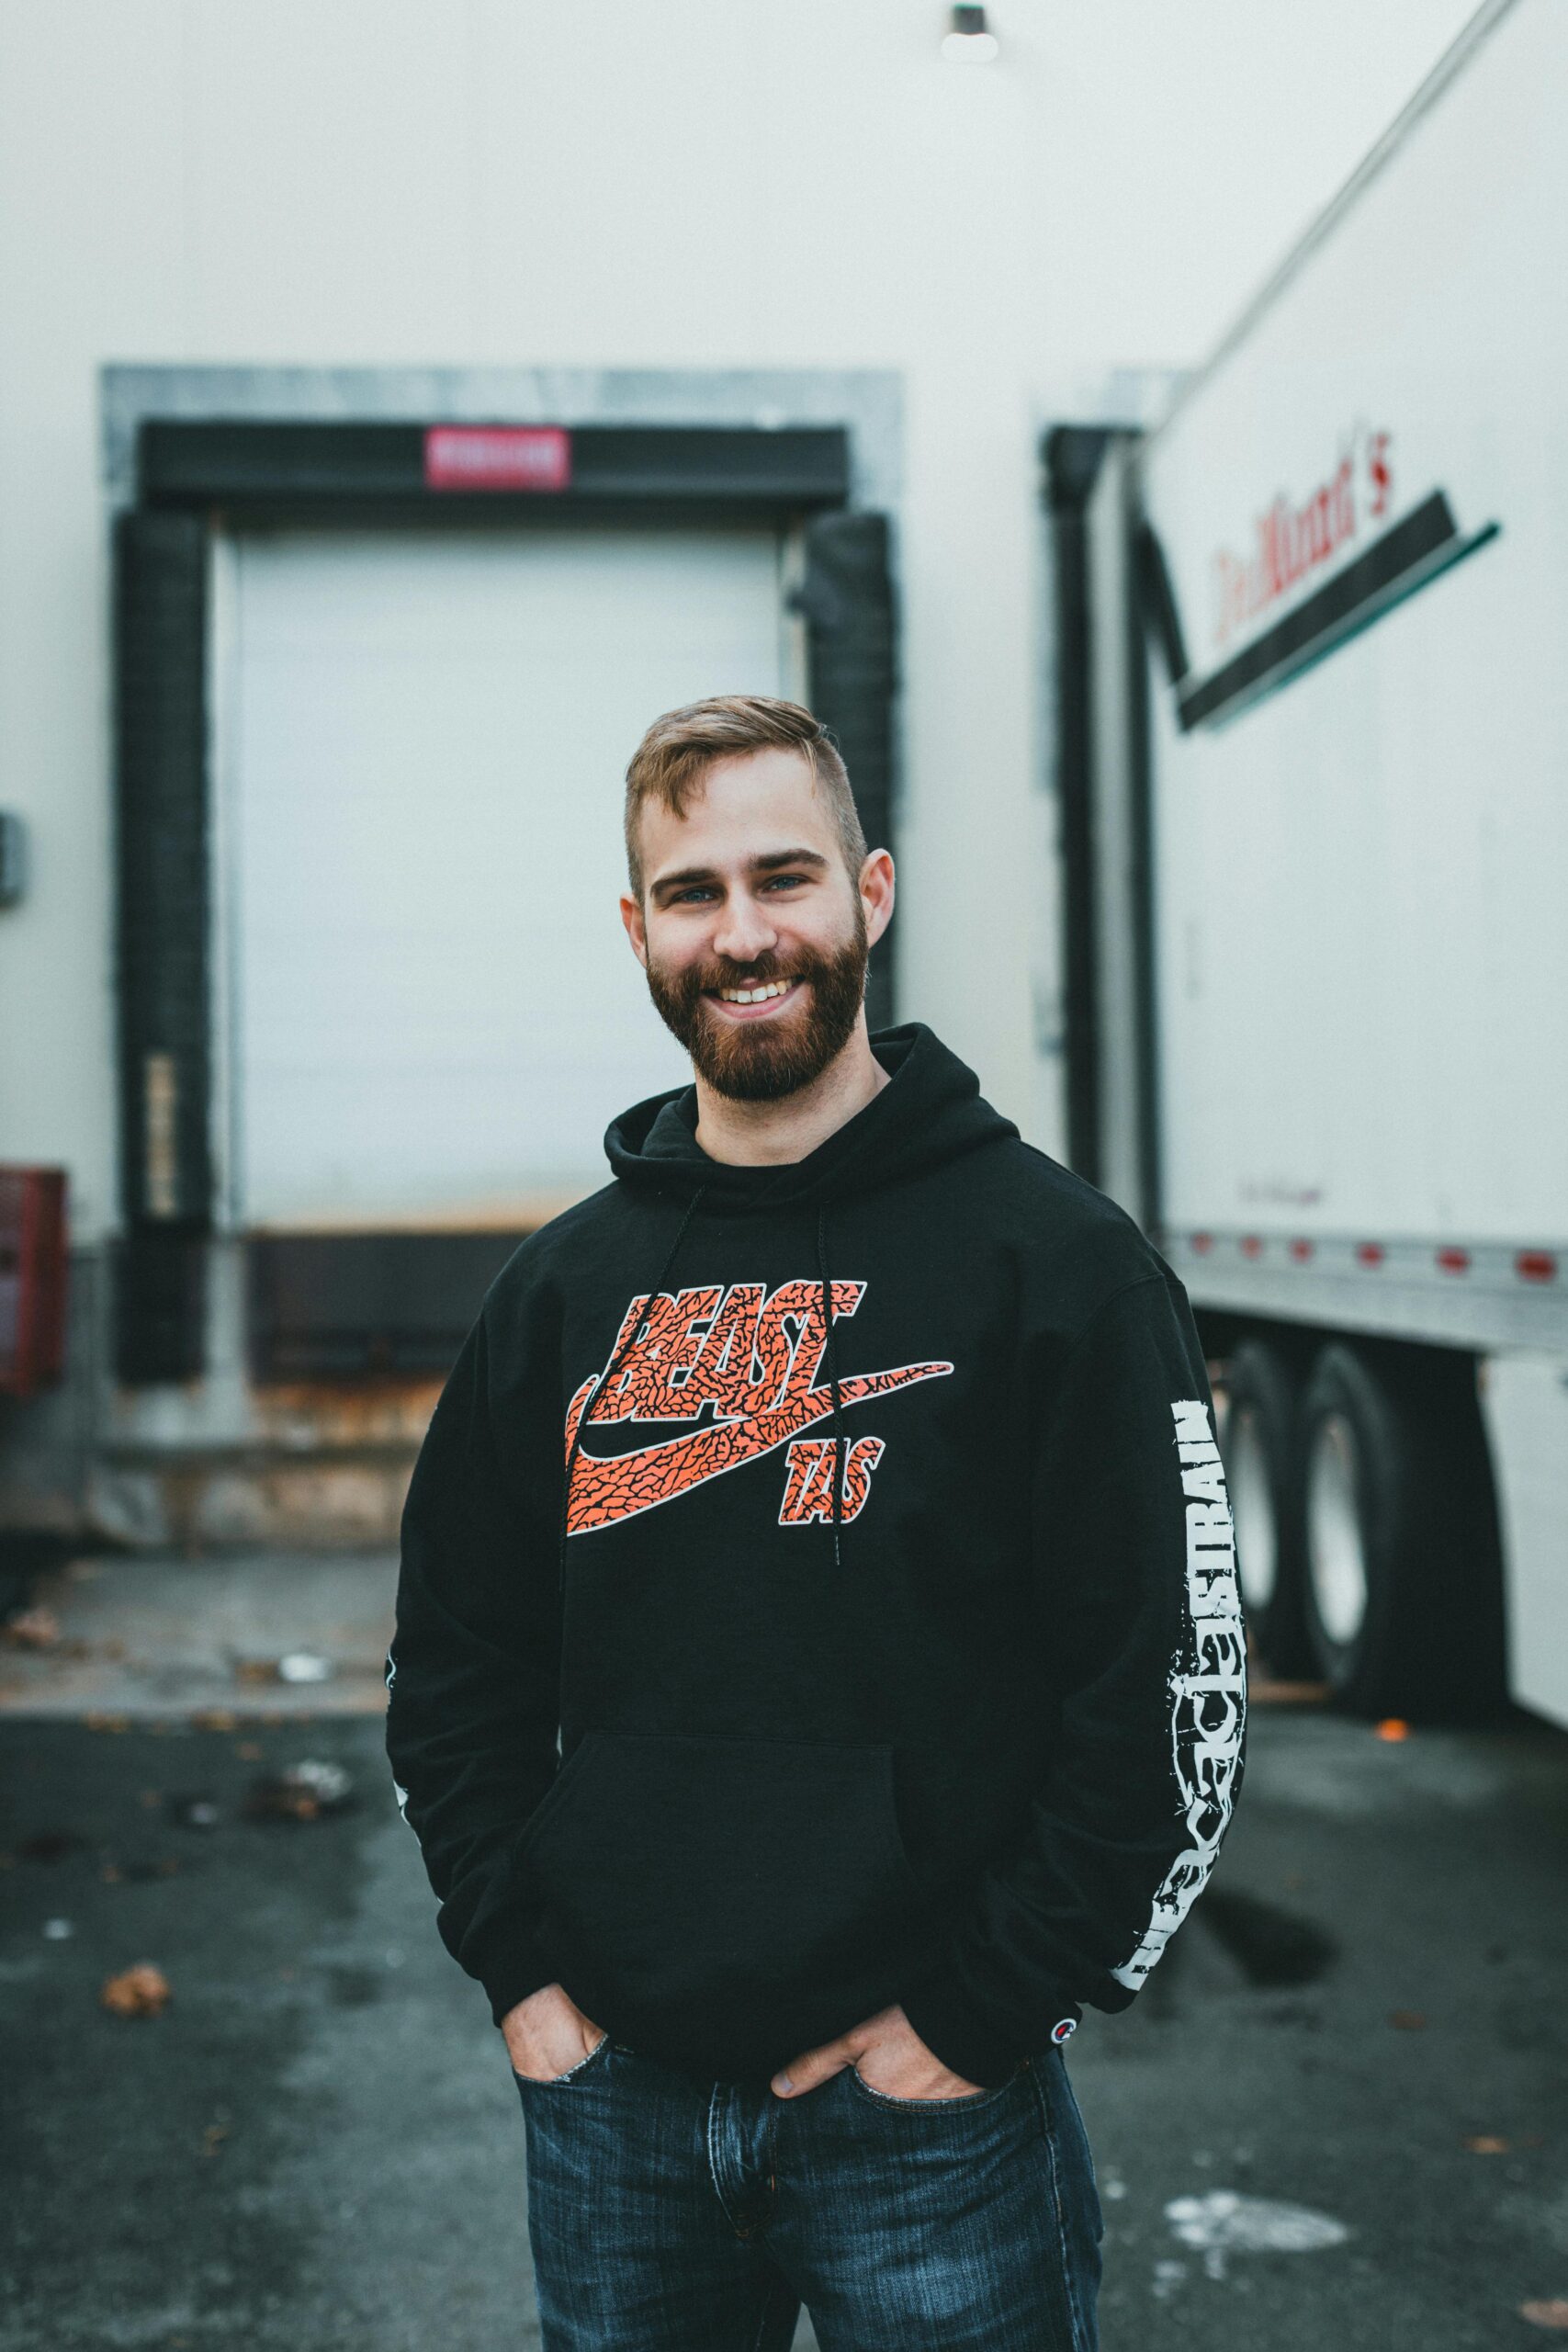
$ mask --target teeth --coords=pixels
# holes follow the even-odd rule
[[[750,989],[722,989],[719,993],[723,1001],[734,1003],[751,1003],[764,1001],[785,993],[794,983],[785,980]]]

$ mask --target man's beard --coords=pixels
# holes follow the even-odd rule
[[[747,967],[702,963],[668,975],[649,956],[646,970],[650,995],[662,1020],[690,1055],[697,1073],[720,1095],[744,1102],[784,1098],[812,1083],[849,1042],[863,1001],[868,950],[864,910],[855,895],[853,936],[840,949],[826,956],[800,948],[784,967],[770,955]],[[807,984],[808,993],[781,1014],[744,1022],[728,1020],[704,1001],[706,989],[753,988],[786,978]]]

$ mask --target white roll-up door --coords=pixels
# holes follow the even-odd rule
[[[540,527],[526,530],[254,534],[234,541],[218,666],[228,1055],[230,1193],[236,1216],[251,1227],[523,1222],[608,1179],[601,1141],[608,1117],[633,1100],[690,1078],[690,1066],[654,1012],[621,923],[623,771],[646,723],[661,710],[714,692],[790,692],[777,538],[768,532]]]

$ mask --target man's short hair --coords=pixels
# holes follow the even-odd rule
[[[634,897],[642,900],[645,879],[638,836],[641,811],[650,798],[660,803],[678,818],[683,818],[691,795],[711,766],[725,758],[774,747],[801,752],[826,797],[852,883],[857,880],[868,850],[843,760],[827,729],[807,707],[788,700],[757,695],[722,695],[709,698],[664,713],[649,727],[626,770],[625,829],[628,876]]]

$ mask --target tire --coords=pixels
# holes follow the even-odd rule
[[[1300,1408],[1303,1368],[1289,1349],[1262,1338],[1241,1340],[1227,1362],[1220,1442],[1235,1529],[1237,1571],[1247,1624],[1256,1651],[1276,1676],[1289,1679],[1317,1672],[1304,1619]]]
[[[1472,1360],[1453,1352],[1335,1343],[1324,1347],[1305,1388],[1301,1411],[1304,1544],[1303,1616],[1311,1648],[1339,1707],[1370,1720],[1395,1714],[1432,1722],[1484,1720],[1497,1711],[1503,1697],[1502,1585],[1490,1467],[1475,1396]]]

